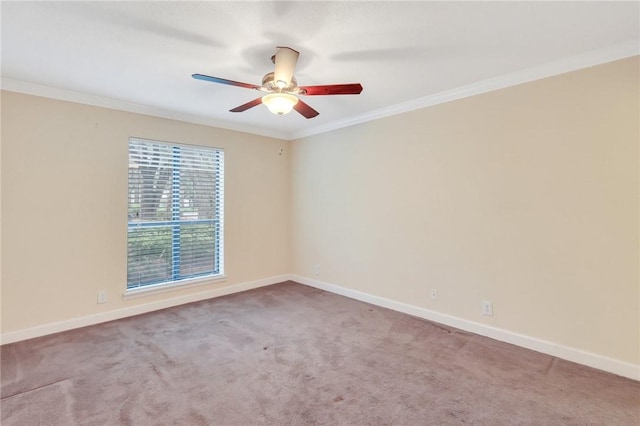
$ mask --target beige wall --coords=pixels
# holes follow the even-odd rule
[[[630,363],[640,364],[639,271],[639,111],[638,58],[636,57],[294,141],[292,148],[292,253],[294,274],[466,319]],[[481,299],[493,301],[494,317],[487,317],[480,314]],[[440,292],[436,301],[429,298],[430,287]],[[320,264],[320,274],[315,277],[313,267]]]
[[[639,193],[639,150],[638,61],[637,57],[290,142],[253,135],[2,91],[1,220],[2,334],[107,312],[289,273],[300,275],[634,364],[640,364]],[[225,255],[227,282],[123,301],[121,297],[126,281],[126,229],[127,141],[129,136],[222,147],[226,154]],[[495,316],[480,316],[480,300],[492,300]],[[109,303],[96,305],[97,290],[108,291]],[[438,300],[429,299],[430,288],[438,289]]]
[[[213,288],[258,280],[289,272],[289,162],[286,149],[283,156],[278,155],[280,147],[287,146],[289,142],[203,126],[3,91],[2,96],[2,316],[2,332],[5,333],[208,290]],[[225,151],[225,269],[227,282],[123,301],[122,294],[126,286],[126,267],[128,140],[130,136],[184,143],[222,147]],[[101,305],[96,304],[97,291],[107,289],[109,302]]]

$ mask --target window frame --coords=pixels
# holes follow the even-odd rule
[[[224,271],[224,149],[210,146],[185,144],[134,137],[130,137],[127,144],[128,149],[127,206],[127,265],[131,260],[130,243],[131,231],[155,228],[169,228],[171,233],[171,253],[170,278],[165,280],[152,280],[132,284],[129,280],[129,266],[127,266],[127,281],[123,299],[151,293],[157,293],[199,285],[205,284],[226,279]],[[131,187],[132,183],[130,171],[132,160],[132,146],[136,143],[157,146],[170,150],[171,175],[168,194],[170,198],[167,202],[171,207],[170,220],[160,220],[136,221],[131,219],[130,204],[132,196]],[[212,218],[200,219],[187,219],[181,218],[181,213],[184,208],[181,204],[180,181],[182,170],[188,170],[180,165],[182,150],[186,150],[187,155],[191,155],[198,150],[211,152],[215,157],[214,176],[211,181],[206,181],[204,186],[211,185],[214,189],[215,201],[213,209],[214,213]],[[209,272],[182,275],[180,269],[180,262],[183,255],[181,251],[180,230],[197,224],[210,224],[214,227],[213,256],[213,269]]]

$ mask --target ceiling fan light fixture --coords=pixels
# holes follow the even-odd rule
[[[296,96],[284,93],[272,93],[262,97],[262,103],[264,103],[271,112],[277,115],[283,115],[289,113],[298,102],[298,98]]]

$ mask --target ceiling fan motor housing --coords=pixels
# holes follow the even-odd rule
[[[262,80],[262,86],[260,90],[268,92],[282,92],[289,93],[300,94],[300,90],[297,86],[297,80],[292,75],[290,84],[287,87],[281,88],[276,84],[273,71],[265,75]]]

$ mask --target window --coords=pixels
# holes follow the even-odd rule
[[[128,213],[128,251],[127,290],[177,282],[198,277],[223,275],[223,191],[224,153],[221,149],[173,144],[132,138],[129,142]]]

